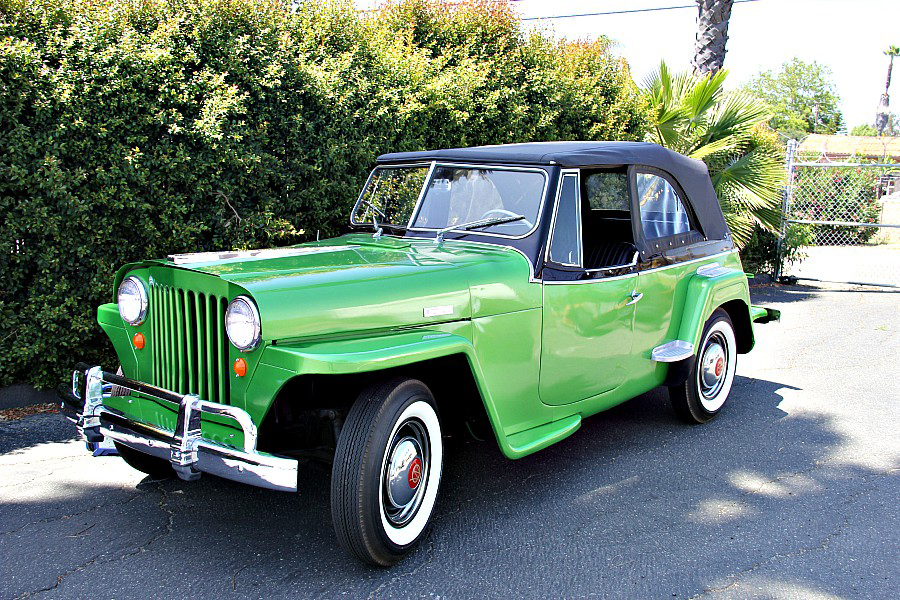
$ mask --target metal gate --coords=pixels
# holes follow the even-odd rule
[[[785,238],[804,244],[799,261],[783,261],[780,275],[798,279],[900,288],[900,165],[892,164],[844,162],[806,162],[796,159],[797,142],[791,141],[788,145],[787,165],[788,179],[783,208],[785,217],[778,251],[784,256]]]

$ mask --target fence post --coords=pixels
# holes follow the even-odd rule
[[[795,156],[798,145],[797,140],[790,139],[787,144],[785,167],[787,174],[787,180],[783,191],[783,195],[781,225],[777,242],[775,273],[775,282],[781,278],[783,269],[783,243],[786,236],[788,221],[788,213],[790,206],[790,198],[793,186]]]

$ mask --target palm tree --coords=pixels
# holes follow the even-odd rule
[[[749,241],[755,223],[771,231],[777,231],[781,223],[781,191],[785,173],[779,152],[773,145],[759,142],[759,130],[772,115],[765,103],[743,92],[726,92],[723,86],[728,72],[724,70],[700,76],[689,72],[671,73],[663,61],[657,71],[644,80],[644,88],[651,105],[651,130],[646,139],[693,158],[704,160],[709,168],[712,181],[734,240],[741,247]]]
[[[880,100],[879,107],[876,113],[876,128],[879,136],[881,135],[888,124],[890,118],[889,107],[889,89],[891,81],[892,66],[894,57],[900,55],[900,47],[896,46],[891,46],[883,53],[889,57],[889,64],[886,82],[885,91]]]
[[[695,48],[695,54],[692,62],[695,71],[702,74],[713,73],[722,69],[726,52],[727,32],[733,4],[733,0],[696,0],[698,7],[697,28]]]

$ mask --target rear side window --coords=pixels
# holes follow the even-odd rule
[[[636,173],[636,191],[639,203],[642,228],[645,238],[650,239],[663,238],[688,232],[692,230],[688,213],[683,203],[673,186],[665,179],[657,175],[646,173]]]
[[[630,202],[627,187],[627,175],[623,172],[593,172],[585,176],[584,182],[584,189],[590,210],[609,210],[630,211]]]

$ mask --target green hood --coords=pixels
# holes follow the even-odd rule
[[[352,333],[366,330],[411,327],[533,308],[540,305],[540,286],[528,286],[530,271],[528,260],[513,248],[447,239],[439,248],[429,239],[373,238],[371,234],[351,234],[340,238],[258,253],[238,253],[230,259],[216,254],[186,255],[175,258],[177,262],[157,261],[154,265],[212,275],[231,284],[229,296],[247,293],[254,299],[259,309],[264,340],[286,341],[312,336]],[[189,288],[187,281],[176,285]]]

